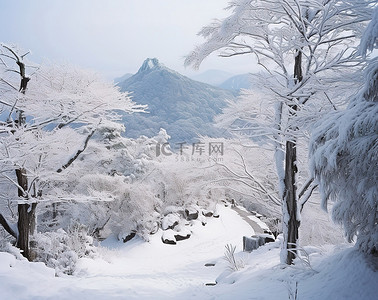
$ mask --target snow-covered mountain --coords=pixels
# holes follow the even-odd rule
[[[248,89],[252,88],[252,85],[253,75],[249,73],[245,74],[236,75],[228,79],[219,85],[218,86],[218,87],[229,90],[238,92],[242,89]]]
[[[230,78],[234,76],[233,74],[220,70],[207,70],[205,72],[191,76],[191,79],[205,83],[215,86],[218,86]]]
[[[136,114],[124,116],[123,121],[126,126],[126,135],[130,137],[137,137],[141,135],[145,135],[150,137],[155,135],[159,132],[160,128],[166,129],[171,138],[171,142],[193,142],[198,134],[214,137],[220,137],[223,131],[213,126],[213,118],[216,114],[220,113],[222,108],[226,106],[226,100],[235,98],[230,91],[225,90],[192,80],[164,66],[155,58],[145,60],[137,73],[118,84],[121,90],[131,92],[133,100],[139,104],[148,104],[148,114]]]
[[[212,85],[213,86],[232,91],[235,95],[240,92],[241,89],[248,89],[252,88],[253,75],[250,73],[234,75],[230,73],[224,71],[218,70],[209,70],[199,74],[191,77],[191,79]]]
[[[117,84],[124,81],[125,80],[131,77],[132,76],[134,75],[131,73],[127,73],[125,74],[120,77],[118,77],[114,79],[114,83]]]

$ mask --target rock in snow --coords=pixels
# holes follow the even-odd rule
[[[198,211],[193,209],[185,209],[186,219],[189,220],[194,220],[198,218]]]
[[[180,232],[175,232],[174,236],[176,239],[176,241],[186,240],[186,239],[190,238],[191,234],[191,231],[186,228],[184,228],[179,231]]]
[[[171,213],[167,215],[162,219],[162,229],[165,230],[172,229],[179,224],[180,220],[179,216],[176,214]]]
[[[176,243],[175,232],[171,229],[167,229],[169,230],[164,231],[162,237],[162,242],[166,244],[175,245]]]

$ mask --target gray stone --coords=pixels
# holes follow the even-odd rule
[[[215,263],[207,263],[206,262],[205,267],[214,267],[215,265]]]
[[[162,242],[165,244],[175,245],[176,243],[175,233],[172,229],[168,229],[168,230],[163,232],[162,238]]]
[[[176,240],[176,241],[180,241],[185,240],[189,238],[190,238],[191,234],[191,231],[184,227],[182,228],[176,232],[174,232],[174,236]]]
[[[167,230],[175,228],[178,224],[179,224],[180,220],[179,216],[176,214],[171,213],[167,215],[162,219],[162,221],[161,225],[163,230]]]
[[[190,238],[191,234],[186,234],[186,235],[179,233],[174,235],[176,236],[175,237],[176,241],[180,241],[185,240]]]
[[[249,237],[243,236],[243,251],[248,252],[255,250],[261,246],[267,244],[265,243],[273,242],[275,241],[274,236],[270,234],[258,234],[260,235],[255,235],[251,237]]]
[[[262,239],[260,240],[261,239],[257,236],[247,237],[248,236],[243,236],[243,251],[248,252],[250,252],[257,249],[260,245]]]
[[[165,240],[162,236],[162,242],[165,244],[176,245],[176,240],[166,239]]]
[[[264,239],[264,244],[267,243],[274,242],[275,240],[275,238],[273,234],[271,232],[270,234],[266,233],[267,234],[260,234],[259,236]]]
[[[187,221],[188,220],[194,220],[198,218],[198,211],[194,210],[191,210],[185,209],[185,213]]]
[[[212,217],[213,216],[213,212],[211,211],[202,211],[203,216],[208,217]]]
[[[125,243],[129,241],[135,237],[136,233],[137,232],[133,232],[131,233],[124,238],[122,238],[123,242]]]

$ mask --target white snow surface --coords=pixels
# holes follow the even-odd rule
[[[150,243],[136,238],[124,244],[113,237],[106,239],[100,246],[100,256],[94,259],[84,258],[79,260],[77,270],[73,276],[55,277],[52,269],[46,267],[41,263],[30,263],[25,260],[18,260],[10,253],[0,253],[0,291],[1,299],[288,299],[288,290],[294,288],[297,281],[298,299],[374,299],[378,293],[378,272],[372,269],[378,261],[368,261],[352,247],[332,247],[320,249],[312,247],[308,249],[312,269],[299,262],[295,267],[284,267],[279,264],[279,241],[265,245],[250,253],[242,253],[242,235],[254,235],[253,229],[229,207],[218,206],[220,218],[211,218],[205,227],[198,221],[191,226],[192,235],[190,239],[178,242],[176,246],[161,243],[161,231],[151,237]],[[223,258],[226,243],[236,245],[236,258],[243,261],[245,267],[238,271],[232,272]],[[206,286],[205,283],[214,283],[218,277],[218,283],[214,286]],[[214,263],[215,266],[205,267],[205,263]]]

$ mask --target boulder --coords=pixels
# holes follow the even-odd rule
[[[187,220],[194,220],[198,218],[198,211],[194,209],[185,209],[185,215]]]
[[[260,235],[256,235],[249,237],[243,236],[243,251],[248,252],[255,250],[261,246],[267,244],[265,243],[273,242],[275,241],[274,236],[270,234],[258,234]]]
[[[176,241],[180,241],[185,240],[189,238],[190,238],[191,234],[190,232],[177,232],[174,236],[176,240]]]
[[[213,216],[213,212],[212,211],[204,210],[203,212],[202,210],[202,215],[206,217],[212,217]]]
[[[206,283],[205,286],[214,286],[218,283],[214,282],[210,282],[212,283]]]
[[[213,263],[207,263],[206,262],[205,267],[213,267],[217,264]]]
[[[243,251],[248,252],[250,252],[257,249],[262,243],[262,238],[257,237],[259,236],[246,237],[248,236],[243,236]]]
[[[167,229],[169,230],[164,231],[162,237],[162,242],[166,244],[175,245],[176,243],[175,232],[171,229]]]
[[[274,242],[275,240],[275,238],[273,234],[271,233],[266,233],[264,234],[260,234],[259,236],[264,239],[264,244],[267,243]]]
[[[175,227],[179,224],[180,220],[179,216],[177,214],[171,213],[162,218],[162,222],[162,226],[161,224],[163,230],[173,229]]]
[[[185,240],[189,238],[190,238],[191,234],[192,234],[190,230],[183,226],[182,228],[178,228],[178,230],[174,231],[174,236],[176,240],[176,241],[180,241]]]
[[[125,243],[129,241],[135,237],[136,233],[137,232],[132,232],[124,238],[122,238],[123,242]]]

